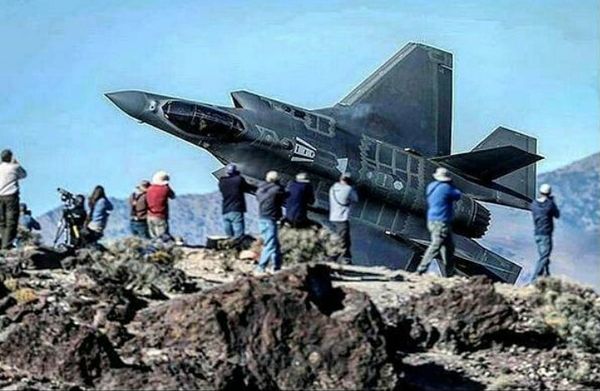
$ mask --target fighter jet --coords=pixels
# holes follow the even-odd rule
[[[484,274],[495,280],[515,283],[522,267],[483,247],[474,240],[483,236],[490,223],[490,211],[480,202],[488,202],[526,210],[534,196],[536,172],[535,162],[542,158],[536,154],[536,139],[500,126],[468,152],[451,155],[452,89],[452,54],[420,43],[409,43],[334,106],[320,109],[306,109],[246,91],[231,92],[234,107],[224,107],[141,91],[125,91],[106,93],[107,98],[128,115],[207,151],[224,164],[235,162],[248,182],[257,186],[268,170],[280,171],[283,185],[301,171],[309,172],[318,199],[311,211],[312,217],[320,221],[327,221],[329,187],[345,172],[351,173],[361,201],[353,207],[351,216],[353,260],[361,265],[383,265],[397,269],[414,270],[431,239],[426,226],[426,208],[425,189],[437,167],[445,167],[453,173],[454,183],[465,194],[455,206],[455,261],[458,272],[468,275]],[[213,174],[219,178],[225,169],[221,169]]]

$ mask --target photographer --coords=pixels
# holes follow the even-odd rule
[[[104,230],[106,227],[110,213],[113,209],[113,204],[107,199],[103,186],[97,185],[88,200],[89,212],[88,222],[85,232],[84,239],[87,244],[95,244],[103,235]]]
[[[0,154],[0,237],[1,235],[0,249],[8,249],[12,247],[14,239],[16,238],[19,218],[19,185],[18,181],[25,178],[27,174],[14,157],[12,151],[5,149]]]

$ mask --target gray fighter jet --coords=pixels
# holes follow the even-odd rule
[[[249,183],[257,185],[268,170],[278,170],[282,175],[284,184],[301,171],[309,172],[318,197],[312,212],[317,220],[326,221],[328,209],[328,189],[344,171],[352,173],[361,200],[351,213],[354,261],[364,265],[385,265],[389,267],[414,270],[430,240],[425,221],[426,203],[424,192],[436,167],[443,166],[452,171],[455,184],[465,194],[455,207],[455,221],[456,263],[458,271],[467,275],[485,274],[496,280],[515,282],[521,270],[520,266],[484,248],[473,239],[483,237],[490,222],[490,214],[480,201],[527,209],[535,191],[536,163],[541,157],[536,154],[536,139],[500,126],[470,152],[451,155],[452,89],[452,54],[421,44],[409,43],[333,107],[310,110],[245,91],[231,92],[234,107],[223,107],[140,91],[107,92],[108,99],[130,116],[206,150],[223,163],[235,162]],[[224,174],[222,169],[213,174],[218,177]]]

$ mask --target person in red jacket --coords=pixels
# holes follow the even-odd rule
[[[167,172],[163,171],[157,171],[152,178],[152,183],[148,189],[146,194],[147,208],[147,219],[149,234],[152,239],[170,239],[168,220],[168,200],[175,198],[175,194],[169,185],[170,178]]]

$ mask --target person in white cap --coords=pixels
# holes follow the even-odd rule
[[[259,204],[259,226],[261,237],[263,241],[263,247],[256,273],[260,274],[264,273],[269,262],[272,262],[274,271],[280,270],[282,265],[282,257],[278,235],[278,222],[282,216],[282,208],[285,197],[285,192],[283,188],[279,183],[279,174],[275,171],[269,171],[266,175],[266,181],[259,186],[256,192],[256,197]]]
[[[461,192],[453,185],[451,176],[446,168],[438,167],[433,175],[434,181],[429,184],[426,189],[427,207],[427,227],[431,235],[431,241],[417,269],[418,274],[423,274],[428,271],[429,266],[433,259],[441,260],[440,268],[442,275],[448,277],[454,275],[454,264],[453,260],[454,250],[454,244],[452,236],[452,223],[454,215],[453,207],[455,202],[459,200],[461,196]]]
[[[532,278],[532,283],[537,277],[544,276],[549,276],[550,255],[552,250],[552,236],[554,228],[554,218],[559,218],[560,214],[559,210],[554,201],[552,194],[552,187],[548,184],[542,184],[539,189],[539,197],[531,203],[531,208],[535,230],[535,240],[537,245],[539,257]]]
[[[148,212],[147,219],[149,234],[152,239],[160,239],[167,240],[171,238],[169,231],[168,218],[169,217],[168,200],[175,198],[175,193],[169,186],[170,177],[168,173],[162,170],[156,172],[152,178],[151,184],[146,193],[146,199]]]

